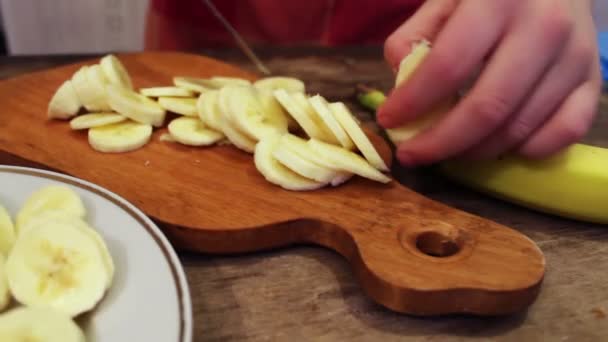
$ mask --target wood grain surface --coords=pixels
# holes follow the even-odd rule
[[[537,242],[547,257],[548,272],[539,299],[527,312],[504,318],[480,318],[456,316],[423,319],[396,313],[379,306],[366,296],[344,259],[329,250],[312,247],[302,247],[226,257],[181,253],[189,278],[194,304],[196,341],[229,340],[317,340],[338,341],[343,340],[368,341],[372,340],[453,341],[471,340],[514,341],[557,340],[600,341],[608,335],[605,318],[601,318],[608,305],[607,276],[600,271],[608,266],[607,248],[608,234],[604,227],[564,220],[537,213],[483,196],[453,184],[427,170],[400,170],[396,171],[400,182],[432,199],[516,228]],[[382,60],[381,49],[304,49],[268,50],[261,53],[274,72],[298,76],[306,80],[313,92],[319,92],[333,100],[344,100],[353,106],[354,85],[362,81],[388,90],[391,84],[391,76]],[[33,58],[25,60],[2,60],[4,75],[13,75],[20,71],[40,69],[40,65],[62,64],[80,57],[68,58]],[[586,142],[608,146],[604,132],[608,126],[606,116],[603,112],[590,135],[586,138]],[[252,68],[236,52],[204,51],[208,55],[214,55],[238,63],[245,68]],[[22,161],[4,157],[1,162],[18,163]],[[358,111],[362,119],[370,119],[366,112]]]

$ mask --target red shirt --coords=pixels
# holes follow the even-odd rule
[[[387,36],[411,16],[424,0],[215,0],[214,4],[223,15],[249,43],[256,45],[272,44],[276,45],[303,44],[338,45],[383,43]],[[233,39],[204,4],[202,0],[151,0],[146,31],[146,46],[150,49],[195,49],[205,47],[230,46],[234,45]]]

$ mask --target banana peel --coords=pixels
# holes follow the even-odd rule
[[[469,161],[452,159],[440,162],[435,165],[439,172],[450,179],[486,195],[543,213],[584,222],[599,224],[608,224],[608,149],[580,143],[576,143],[545,159],[529,159],[514,153],[510,153],[494,159],[477,161]],[[387,98],[380,90],[364,86],[358,86],[357,99],[362,106],[375,112]],[[389,130],[385,130],[387,139],[395,146],[401,142],[410,138],[425,128],[414,122],[392,130],[408,132],[408,136],[397,136]],[[408,75],[401,75],[402,81],[406,80],[423,58],[405,58]],[[421,120],[431,117],[431,121],[440,117],[435,110],[423,116]],[[428,49],[429,45],[425,43],[414,47],[414,52],[417,48]],[[446,113],[451,106],[443,106]],[[411,56],[422,55],[412,52]]]

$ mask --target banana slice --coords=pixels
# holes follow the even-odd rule
[[[119,153],[132,151],[140,148],[148,143],[152,135],[152,126],[148,124],[144,124],[132,121],[127,121],[119,123],[91,128],[88,132],[88,139],[89,143],[94,150],[107,153]]]
[[[319,126],[314,119],[306,109],[300,105],[300,102],[295,99],[294,96],[283,89],[278,89],[273,92],[275,97],[281,105],[297,123],[308,137],[314,138],[325,141],[327,138],[322,126]]]
[[[219,89],[225,86],[234,85],[242,85],[246,86],[251,85],[250,81],[241,78],[231,77],[216,76],[209,78],[183,77],[174,77],[173,81],[176,86],[182,88],[198,93],[203,93],[215,89]]]
[[[225,93],[228,113],[238,130],[245,133],[252,141],[258,141],[265,136],[276,133],[287,133],[287,126],[285,121],[281,122],[273,121],[274,117],[267,116],[261,103],[258,99],[255,88],[242,86],[226,86]],[[278,125],[284,124],[283,127]]]
[[[110,84],[126,88],[126,89],[133,90],[133,84],[129,74],[128,74],[127,70],[117,57],[111,54],[103,57],[100,61],[100,65],[106,78]]]
[[[98,93],[98,89],[89,80],[88,72],[89,66],[82,66],[72,77],[71,81],[75,91],[79,100],[83,105],[87,111],[91,112],[96,111],[100,111],[104,110],[100,105],[101,101],[102,103],[103,94]]]
[[[406,56],[400,63],[397,75],[396,76],[395,86],[398,86],[402,83],[408,80],[419,65],[427,56],[430,52],[431,48],[431,43],[427,40],[424,39],[420,41],[412,44],[412,49],[411,53]]]
[[[254,155],[254,161],[256,168],[264,177],[269,182],[279,186],[287,190],[298,191],[308,191],[322,188],[326,184],[303,177],[286,167],[274,158],[273,153],[280,144],[280,135],[273,135],[265,137],[256,144]]]
[[[440,102],[430,111],[410,122],[400,127],[385,129],[386,132],[390,140],[396,145],[397,145],[404,141],[411,139],[422,131],[427,129],[437,122],[442,117],[448,113],[455,103],[456,99],[455,97],[454,99]]]
[[[334,116],[350,137],[358,149],[369,162],[373,166],[379,170],[385,172],[390,170],[358,123],[353,115],[344,103],[340,102],[330,103],[329,106]]]
[[[47,116],[51,119],[68,119],[77,115],[82,105],[74,88],[71,80],[67,80],[59,87],[50,100],[47,110]]]
[[[158,104],[164,109],[171,112],[182,115],[194,117],[199,115],[196,107],[197,99],[195,98],[164,97],[158,97]]]
[[[210,78],[209,83],[213,86],[218,89],[225,86],[232,85],[252,86],[252,82],[246,79],[237,77],[219,76],[215,76]]]
[[[308,100],[308,96],[303,93],[296,92],[292,94],[292,98],[300,104],[310,118],[315,122],[316,126],[320,128],[320,131],[322,135],[319,140],[334,144],[339,145],[340,143],[334,135],[329,129],[312,106]]]
[[[168,86],[164,87],[155,87],[141,88],[140,93],[145,96],[158,98],[159,97],[194,97],[196,96],[194,92],[183,88]]]
[[[15,240],[15,228],[10,215],[8,211],[0,204],[0,255],[6,256],[10,251]]]
[[[52,221],[29,230],[18,238],[6,263],[6,271],[9,287],[16,300],[25,306],[48,306],[72,317],[93,309],[104,296],[109,277],[103,255],[95,238],[77,226],[57,221]]]
[[[61,185],[48,185],[37,190],[29,195],[27,199],[21,207],[16,216],[16,221],[15,229],[16,235],[20,235],[21,228],[27,225],[29,221],[37,216],[47,212],[58,212],[67,217],[85,218],[87,213],[83,202],[79,195],[69,187]]]
[[[298,126],[297,122],[288,114],[277,100],[271,91],[265,90],[256,90],[257,97],[262,106],[264,114],[267,118],[268,122],[271,122],[274,126],[282,128],[279,130],[286,132],[290,130],[296,130]]]
[[[78,325],[71,317],[51,308],[45,307],[25,307],[21,306],[10,310],[0,315],[0,341],[33,341],[56,342],[85,342],[86,338],[84,333]]]
[[[319,116],[336,138],[343,147],[349,150],[356,148],[352,140],[334,116],[328,102],[320,95],[315,95],[308,99],[311,105]]]
[[[324,161],[323,157],[316,153],[305,140],[290,133],[282,135],[280,141],[280,145],[303,158],[319,166],[330,169],[334,172],[334,176],[330,182],[333,186],[338,186],[349,180],[353,175],[351,172],[343,171],[331,165]]]
[[[0,255],[0,312],[7,308],[11,302],[12,297],[10,291],[6,274],[6,268],[5,264],[6,260],[4,255]],[[4,339],[0,338],[0,341],[5,341]]]
[[[81,115],[74,118],[70,121],[70,127],[74,130],[79,130],[102,126],[122,122],[128,120],[125,116],[118,114],[109,112],[107,113],[102,112],[100,113],[90,113]]]
[[[311,179],[324,184],[329,184],[337,176],[337,172],[333,169],[322,166],[311,161],[281,144],[279,144],[273,152],[273,157],[286,167],[298,174],[306,178]]]
[[[238,148],[249,153],[253,153],[255,149],[256,141],[250,138],[244,133],[239,130],[233,122],[233,119],[230,114],[229,105],[229,95],[231,86],[226,86],[219,90],[217,101],[218,101],[218,105],[221,115],[219,115],[219,122],[221,130],[232,144],[233,144]]]
[[[211,90],[201,94],[197,101],[197,107],[199,118],[202,120],[204,124],[217,131],[222,131],[222,128],[220,124],[220,117],[222,114],[219,108],[218,103],[218,98],[219,90]]]
[[[206,146],[214,144],[224,138],[224,134],[213,130],[207,129],[203,123],[199,118],[187,117],[183,117],[172,120],[168,126],[168,130],[172,137],[175,141],[185,145],[196,146]]]
[[[87,70],[87,77],[88,81],[96,96],[95,108],[100,111],[107,111],[112,110],[108,103],[108,96],[106,90],[107,81],[100,65],[96,64],[91,66]]]
[[[134,121],[144,124],[148,124],[157,127],[162,126],[167,112],[156,102],[143,95],[137,93],[126,88],[114,85],[108,85],[107,88],[108,98],[110,107],[116,112]]]
[[[283,76],[274,76],[272,77],[268,77],[262,78],[254,82],[253,85],[257,88],[261,90],[266,90],[273,91],[279,89],[283,89],[290,93],[297,92],[305,93],[305,86],[304,82],[296,78]]]
[[[391,179],[369,164],[367,160],[355,153],[346,149],[314,139],[311,139],[307,141],[313,151],[317,153],[322,159],[326,167],[330,167],[342,171],[356,174],[362,177],[377,181],[383,183],[387,183],[391,181]]]

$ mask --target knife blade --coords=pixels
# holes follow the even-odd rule
[[[270,75],[271,71],[267,68],[261,60],[249,46],[243,38],[238,32],[224,17],[210,0],[200,0],[208,7],[211,12],[219,21],[222,25],[232,36],[241,50],[250,60],[256,67],[260,72],[266,75]]]

